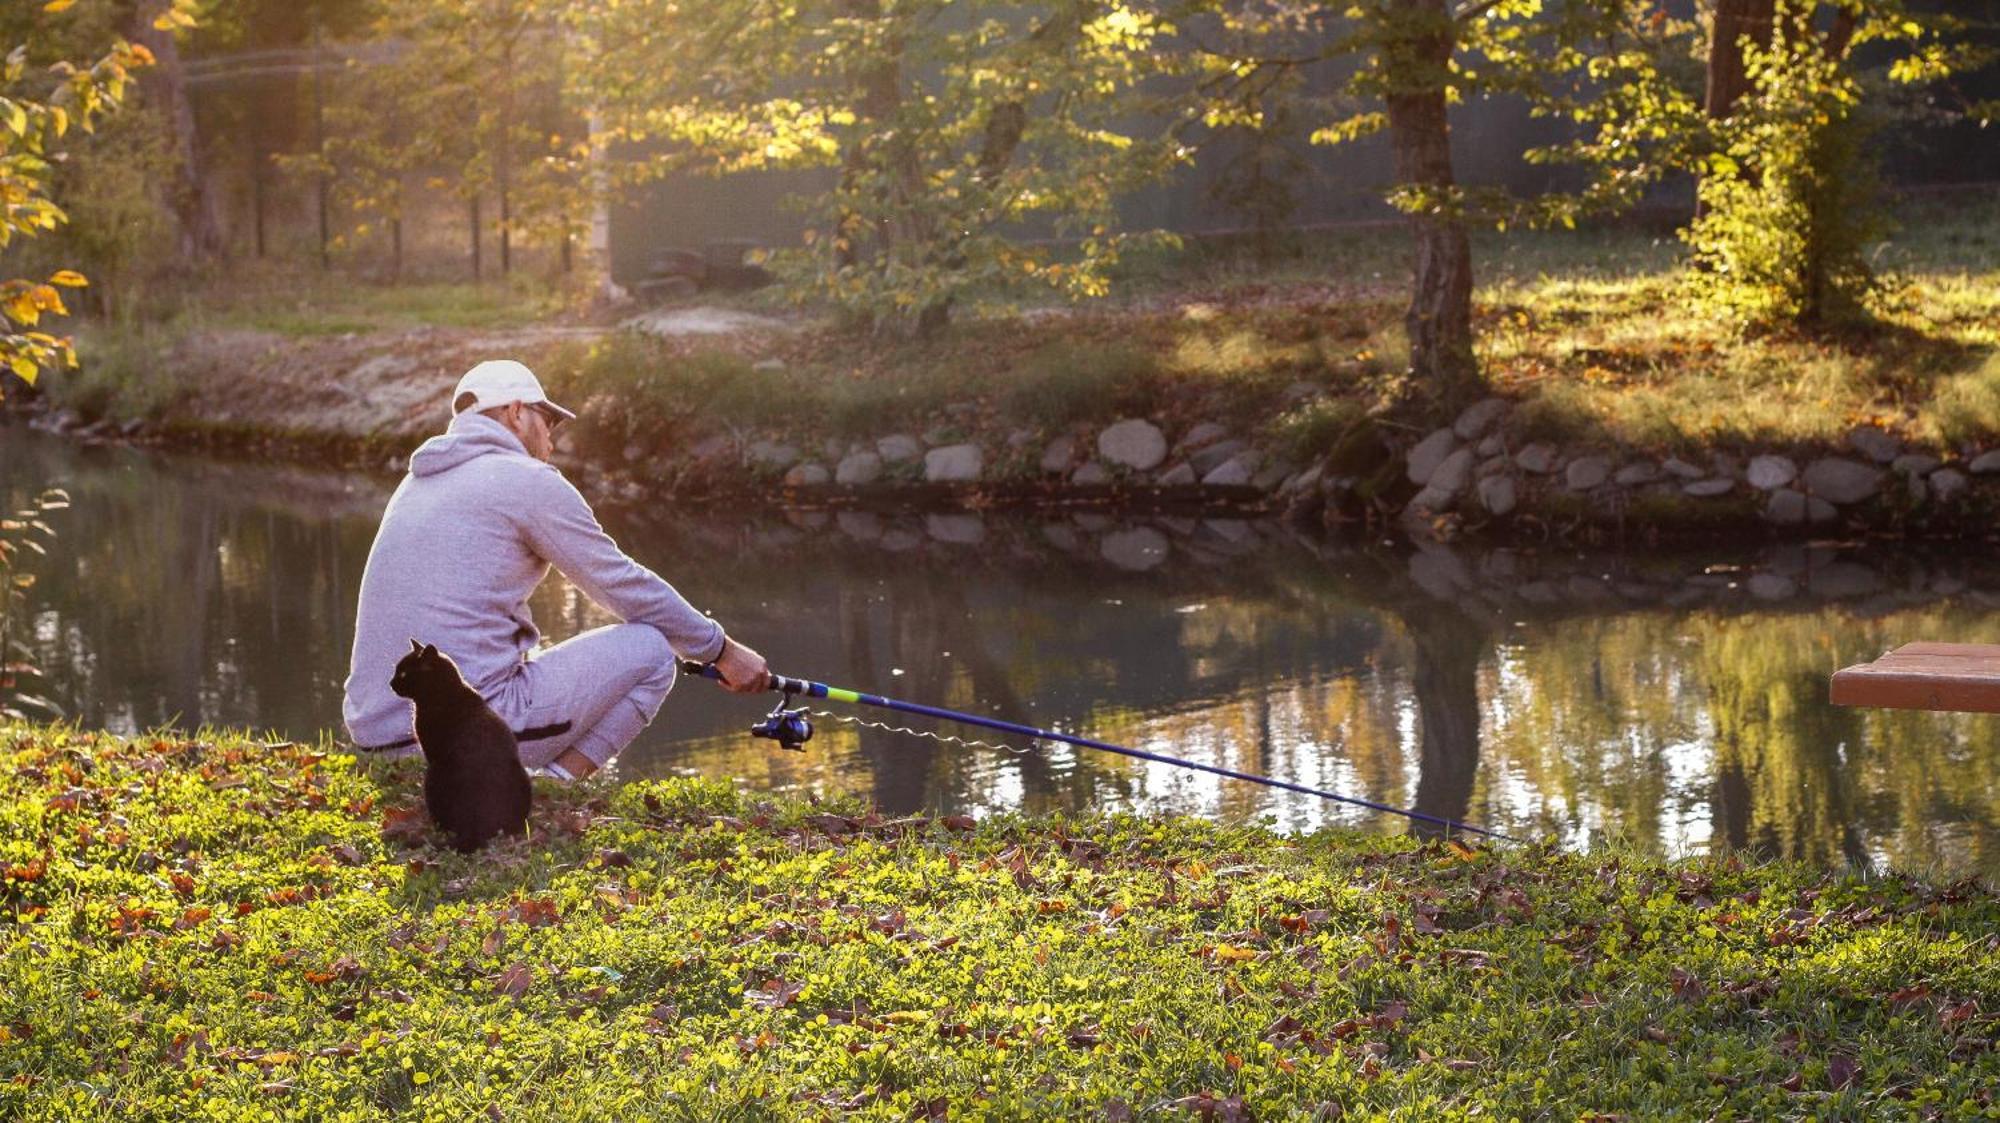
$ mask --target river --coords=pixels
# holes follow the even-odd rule
[[[2000,567],[1987,551],[1844,543],[1723,545],[1700,552],[1430,549],[1303,538],[1274,523],[1064,513],[923,515],[687,509],[664,495],[657,509],[606,516],[620,542],[790,674],[1201,760],[1580,847],[1614,839],[1669,856],[1728,846],[1816,863],[2000,878],[2000,717],[1838,709],[1825,702],[1828,674],[1911,639],[2000,642]],[[242,726],[309,741],[337,728],[358,582],[389,480],[76,444],[18,427],[0,427],[0,483],[12,505],[51,484],[73,495],[31,594],[32,636],[49,692],[76,721],[128,733],[159,726]],[[896,723],[1005,745],[958,745],[850,723],[880,716],[831,703],[802,754],[745,735],[769,703],[685,680],[618,766],[620,774],[729,776],[755,790],[863,795],[887,813],[1173,811],[1300,830],[1330,824],[1403,832],[1406,821],[1292,793],[1117,756],[897,718]],[[555,577],[532,600],[551,642],[609,619]]]

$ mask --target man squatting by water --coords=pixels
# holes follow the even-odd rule
[[[675,680],[675,656],[716,664],[725,686],[741,694],[763,690],[769,678],[765,660],[687,602],[668,582],[627,556],[601,527],[583,496],[551,463],[554,427],[576,415],[549,401],[533,371],[517,361],[493,360],[476,364],[456,385],[449,428],[419,447],[385,511],[364,570],[343,709],[347,730],[357,748],[394,757],[416,753],[409,703],[389,689],[394,667],[414,639],[435,645],[457,663],[465,679],[516,733],[523,765],[565,779],[581,779],[607,764],[653,719]],[[552,565],[601,607],[623,620],[543,649],[526,601]]]

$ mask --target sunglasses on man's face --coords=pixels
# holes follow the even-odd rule
[[[564,418],[552,408],[540,403],[532,403],[529,408],[543,419],[547,427],[552,431],[564,422]]]

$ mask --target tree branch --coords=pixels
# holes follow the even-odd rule
[[[1856,30],[1858,20],[1856,11],[1852,8],[1843,6],[1838,10],[1833,24],[1829,29],[1823,41],[1825,52],[1829,59],[1839,61],[1845,58],[1852,38]]]
[[[1468,23],[1478,18],[1497,5],[1501,0],[1474,0],[1452,13],[1451,17],[1454,22],[1461,24]]]

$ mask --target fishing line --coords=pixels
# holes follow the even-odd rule
[[[1031,755],[1037,743],[1030,742],[1031,748],[1016,748],[1010,744],[963,738],[953,735],[892,725],[886,723],[825,710],[812,710],[812,716],[831,719],[845,724],[932,740],[940,743],[968,748],[983,748],[1003,750],[1018,756]]]
[[[813,734],[810,716],[827,712],[787,707],[795,695],[879,708],[1014,734],[1034,742],[1053,741],[1217,775],[1379,811],[1443,827],[1447,831],[1463,831],[1509,841],[1520,841],[1497,831],[1422,812],[1269,777],[1016,723],[880,696],[772,673],[769,688],[784,696],[763,721],[750,728],[751,735],[776,741],[783,750],[800,751]],[[917,730],[837,716],[828,716],[947,743],[1022,750]],[[721,672],[713,665],[683,661],[680,666],[684,672],[721,681]]]

